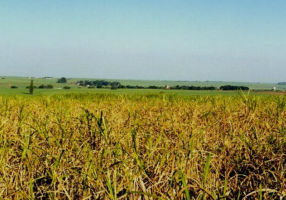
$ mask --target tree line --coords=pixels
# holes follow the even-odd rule
[[[182,90],[230,90],[249,90],[249,87],[243,86],[236,86],[228,85],[222,86],[218,88],[214,86],[202,86],[204,87],[198,86],[188,86],[182,85],[184,86],[177,85],[172,87],[151,85],[146,87],[137,85],[133,86],[134,85],[123,85],[119,82],[118,81],[112,82],[104,80],[97,80],[93,81],[85,80],[76,81],[79,86],[85,86],[91,88],[102,88],[121,89],[163,89]]]
[[[39,86],[38,87],[33,85],[34,86],[30,86],[32,85],[25,87],[28,88],[32,87],[36,89],[36,88],[43,89],[53,89],[53,85],[49,84],[50,85],[45,85],[43,84]]]
[[[117,81],[112,82],[104,80],[97,80],[93,81],[85,80],[79,80],[81,81],[77,81],[77,85],[82,86],[86,86],[92,88],[97,87],[95,88],[111,87],[111,89],[115,89],[120,88],[121,83]]]
[[[219,89],[213,86],[206,86],[202,87],[198,86],[180,86],[178,85],[174,87],[170,87],[170,89],[185,90],[216,90]]]
[[[86,87],[91,88],[98,88],[123,89],[161,89],[182,90],[206,90],[210,91],[217,90],[249,90],[249,87],[243,86],[236,86],[228,85],[222,86],[218,88],[213,86],[202,86],[204,87],[198,86],[188,86],[182,85],[184,86],[177,85],[172,87],[166,86],[161,86],[151,85],[146,87],[137,85],[136,86],[130,85],[122,85],[120,82],[116,81],[97,80],[93,81],[87,80],[79,80],[81,81],[77,81],[77,85]],[[53,85],[50,84],[46,85],[43,84],[37,87],[33,85],[33,81],[32,79],[30,85],[25,88],[29,89],[31,94],[33,93],[33,89],[37,88],[42,89],[53,89]],[[58,78],[57,83],[67,83],[67,78],[63,77],[59,79]],[[62,89],[71,89],[71,87],[66,86]],[[19,87],[15,86],[11,86],[12,89],[16,89]]]
[[[249,87],[243,86],[237,86],[228,85],[224,86],[222,86],[221,85],[220,90],[249,90]]]
[[[183,90],[219,90],[249,90],[249,87],[243,86],[236,86],[228,85],[222,86],[218,88],[213,86],[202,86],[204,87],[198,86],[188,86],[182,85],[184,86],[177,85],[172,87],[164,86],[159,86],[151,85],[146,87],[137,85],[136,86],[128,85],[122,85],[120,82],[116,81],[97,80],[93,81],[87,80],[79,80],[81,81],[77,81],[77,85],[92,88],[102,88],[121,89],[119,88],[126,89],[164,89]],[[68,81],[67,80],[64,76],[57,81],[59,83],[65,83]]]

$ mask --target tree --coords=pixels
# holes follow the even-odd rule
[[[30,83],[29,90],[29,91],[32,96],[34,89],[33,80],[32,79]]]
[[[115,90],[120,86],[120,82],[112,82],[111,85],[111,89]]]
[[[220,90],[249,90],[249,87],[243,86],[239,86],[225,85],[226,86],[222,86],[221,85]]]
[[[50,84],[45,87],[48,89],[53,89],[53,85]]]
[[[41,85],[37,88],[42,89],[46,88],[46,86],[42,84],[43,85]]]
[[[65,77],[61,77],[63,78],[58,79],[57,83],[67,83],[67,79]]]

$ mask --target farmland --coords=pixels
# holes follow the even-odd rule
[[[286,1],[156,1],[152,0],[136,1],[45,1],[29,0],[25,1],[0,1],[0,178],[0,200],[197,200],[286,200],[286,51],[285,16]]]
[[[104,88],[100,89],[89,89],[85,87],[80,87],[75,83],[80,80],[85,80],[80,78],[76,78],[68,79],[68,83],[56,83],[58,78],[51,79],[36,78],[34,81],[34,85],[38,87],[43,84],[46,85],[51,84],[55,87],[52,89],[36,89],[34,95],[42,95],[67,94],[73,93],[77,94],[79,93],[108,94],[112,93],[117,94],[159,94],[163,90],[157,89],[120,89],[113,91],[109,89]],[[111,81],[120,81],[121,84],[126,85],[130,85],[134,86],[137,85],[145,87],[152,85],[163,87],[167,85],[172,87],[178,85],[182,86],[183,85],[190,86],[211,87],[209,86],[219,87],[223,85],[237,85],[246,86],[253,90],[266,90],[268,91],[276,87],[277,90],[283,91],[286,89],[285,85],[279,85],[275,83],[250,83],[228,82],[216,82],[184,81],[161,81],[139,80],[108,80]],[[27,77],[4,77],[0,79],[0,95],[20,95],[24,96],[28,94],[28,89],[25,88],[29,85],[31,80]],[[163,92],[167,93],[187,96],[200,95],[222,95],[227,96],[232,95],[236,95],[237,92],[221,91],[203,91],[172,90]],[[65,90],[61,89],[65,86],[72,88],[69,90]],[[17,86],[19,89],[11,89],[11,86]],[[91,80],[97,80],[95,79],[88,79]]]
[[[286,150],[286,100],[284,96],[270,95],[259,96],[240,93],[233,95],[184,95],[169,93],[127,93],[104,93],[85,93],[42,95],[5,95],[0,97],[0,116],[1,120],[0,137],[0,196],[5,199],[153,199],[284,199],[286,194],[285,154]]]

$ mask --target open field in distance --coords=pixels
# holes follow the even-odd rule
[[[97,79],[93,79],[77,78],[69,79],[67,83],[56,83],[58,78],[49,79],[38,78],[34,79],[34,85],[36,86],[52,84],[55,87],[52,89],[35,89],[35,95],[51,95],[55,94],[78,93],[104,93],[127,94],[140,94],[159,93],[163,90],[143,89],[120,89],[113,91],[109,89],[89,89],[85,87],[80,87],[75,83],[79,80],[99,80]],[[284,91],[286,88],[286,86],[282,85],[278,85],[273,83],[249,83],[227,82],[204,82],[176,81],[157,81],[123,80],[107,80],[110,81],[118,81],[124,85],[130,85],[135,86],[137,85],[147,87],[151,85],[162,86],[167,86],[165,85],[174,86],[178,85],[195,86],[212,86],[219,87],[223,85],[231,85],[246,86],[254,90],[271,90],[275,86],[277,90]],[[27,77],[0,77],[0,95],[25,95],[29,92],[26,88],[30,83],[31,79]],[[162,92],[181,95],[234,95],[238,92],[224,91],[201,91],[179,90],[174,90],[170,91],[164,91]],[[68,86],[72,88],[69,90],[65,90],[61,89],[65,86]],[[11,89],[11,86],[17,86],[19,89]],[[267,93],[270,94],[277,94],[275,93]]]

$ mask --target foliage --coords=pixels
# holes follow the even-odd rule
[[[120,86],[120,82],[111,82],[111,89],[116,89]]]
[[[6,199],[260,199],[284,199],[286,194],[285,154],[286,150],[286,102],[284,97],[261,97],[249,96],[241,93],[241,95],[231,97],[207,96],[203,97],[197,96],[187,97],[162,94],[143,95],[79,94],[58,95],[52,96],[0,97],[0,116],[2,124],[0,132],[1,143],[0,150],[1,165],[0,170],[0,178],[1,198]]]
[[[19,87],[15,86],[11,86],[11,89],[17,89]]]
[[[196,86],[182,86],[178,85],[174,87],[171,87],[171,89],[175,89],[190,90],[216,90],[217,88],[213,86],[208,86],[210,87],[204,86],[206,87]]]
[[[118,88],[118,87],[120,84],[120,82],[112,82],[104,80],[97,80],[93,81],[87,80],[79,80],[81,81],[77,81],[77,84],[81,86],[91,86],[99,88],[106,87],[114,87]]]
[[[63,77],[59,79],[58,79],[57,83],[67,83],[67,78]]]
[[[30,83],[29,89],[29,93],[32,95],[34,91],[34,87],[33,80],[31,80]]]
[[[118,88],[125,89],[127,87],[124,85],[119,85]]]
[[[53,85],[49,84],[50,85],[45,85],[43,84],[41,85],[37,88],[42,89],[53,89]]]
[[[249,90],[249,87],[243,86],[239,86],[225,85],[226,86],[221,86],[220,89],[223,90]]]
[[[159,87],[154,85],[150,86],[149,85],[149,89],[159,89]],[[161,86],[160,88],[162,88]]]
[[[64,86],[63,89],[70,89],[72,88],[68,86]]]
[[[126,88],[129,89],[143,89],[146,87],[135,85],[137,86],[126,85]]]

